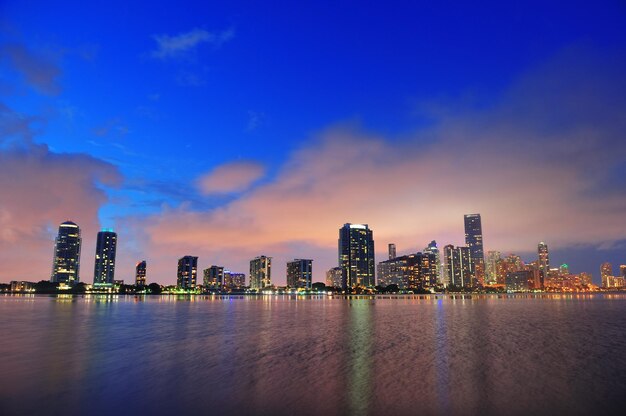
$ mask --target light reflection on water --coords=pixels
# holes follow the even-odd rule
[[[0,296],[0,315],[4,319],[0,346],[0,414],[220,414],[322,414],[326,415],[407,414],[620,414],[626,404],[626,294],[588,295],[462,295],[334,297],[263,296],[259,297],[197,296],[128,297],[111,295],[78,297]]]

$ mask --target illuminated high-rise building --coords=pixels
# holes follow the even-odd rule
[[[72,285],[79,282],[80,255],[81,247],[80,227],[72,221],[67,221],[59,225],[58,235],[55,240],[55,244],[51,278],[51,282],[69,285]]]
[[[342,287],[342,268],[340,267],[336,267],[332,268],[326,272],[326,286],[340,288]]]
[[[569,266],[568,265],[564,263],[559,268],[559,272],[561,276],[565,276],[570,274],[569,270]]]
[[[466,246],[470,249],[470,253],[472,260],[472,271],[475,275],[475,278],[482,284],[484,281],[484,262],[485,264],[483,245],[483,238],[481,218],[480,214],[466,214],[464,217],[465,239]]]
[[[626,265],[620,265],[620,271],[621,277],[622,277],[626,278]]]
[[[353,288],[358,286],[365,287],[373,287],[375,284],[375,259],[373,233],[367,224],[353,224],[347,223],[339,230],[338,249],[339,265],[342,269],[342,289]]]
[[[498,270],[500,262],[502,261],[501,254],[499,251],[488,251],[487,255],[486,266],[486,275],[488,282],[492,284],[494,283],[498,283]]]
[[[136,265],[136,270],[135,283],[137,287],[142,287],[146,285],[146,280],[147,262],[145,260],[138,262]]]
[[[544,283],[548,275],[550,269],[549,256],[548,245],[541,241],[538,245],[538,265],[540,282],[543,287],[545,283]]]
[[[613,285],[613,271],[611,263],[606,262],[601,265],[600,273],[601,275],[602,287],[606,288],[614,286]]]
[[[240,288],[245,286],[245,273],[239,273],[233,272],[229,270],[224,270],[224,286],[231,289],[236,288]]]
[[[312,285],[312,260],[308,259],[296,259],[287,263],[287,286],[293,288],[311,289]]]
[[[469,247],[455,247],[452,245],[446,245],[444,248],[444,264],[447,284],[468,289],[475,286],[475,277],[473,274],[473,270],[471,253]]]
[[[205,288],[216,288],[221,287],[225,284],[224,281],[224,267],[220,266],[212,265],[203,271],[203,284]]]
[[[178,288],[184,289],[188,290],[195,289],[197,280],[197,270],[198,256],[193,256],[188,255],[183,257],[178,260],[177,279],[177,284]]]
[[[112,286],[114,282],[115,264],[116,256],[117,234],[110,229],[107,229],[99,232],[97,236],[94,272],[94,286]]]
[[[388,246],[388,258],[391,259],[396,258],[396,246],[394,243],[390,243]]]
[[[263,289],[271,286],[271,257],[264,256],[260,256],[250,261],[250,287],[253,289]]]
[[[437,283],[443,284],[443,270],[440,253],[435,240],[432,240],[428,245],[423,251],[424,254],[431,254],[435,256],[435,261],[436,265],[435,270],[435,278]]]

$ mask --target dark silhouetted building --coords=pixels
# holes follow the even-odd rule
[[[253,289],[263,289],[271,286],[271,257],[264,256],[260,256],[250,261],[250,287]]]
[[[375,264],[374,243],[372,230],[365,224],[354,224],[346,223],[339,231],[338,249],[339,261],[339,265],[342,269],[342,289],[353,288],[358,286],[367,287],[373,287],[375,284]]]
[[[195,289],[196,285],[197,277],[197,267],[198,257],[189,255],[183,257],[178,260],[177,281],[177,286],[182,289],[186,289],[188,290]]]
[[[80,255],[81,247],[81,239],[79,226],[71,221],[67,221],[59,225],[58,235],[55,240],[55,244],[53,261],[51,278],[51,282],[69,285],[72,285],[79,282]]]
[[[110,229],[99,232],[97,236],[95,261],[94,272],[94,286],[113,286],[114,284],[115,264],[116,256],[117,234]]]
[[[138,287],[144,287],[146,284],[146,279],[147,263],[144,259],[143,261],[141,261],[136,264],[135,285]]]
[[[293,288],[311,289],[312,283],[312,259],[294,259],[293,261],[287,262],[287,286]]]

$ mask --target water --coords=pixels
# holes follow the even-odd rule
[[[473,414],[516,415],[539,414],[621,414],[626,404],[626,294],[607,295],[479,296],[352,298],[247,297],[243,298],[105,297],[72,298],[0,296],[2,327],[0,350],[0,415],[27,414],[223,414],[306,415]]]

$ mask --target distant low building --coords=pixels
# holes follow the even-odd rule
[[[10,291],[13,292],[29,292],[34,291],[34,285],[36,285],[32,282],[22,281],[11,281],[10,284]]]

